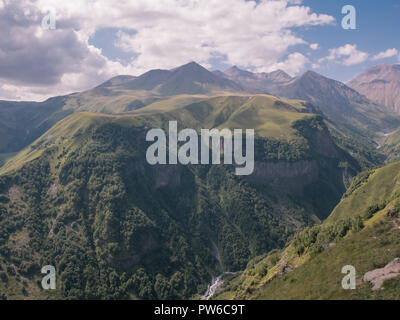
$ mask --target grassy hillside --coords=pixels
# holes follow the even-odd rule
[[[380,144],[381,145],[379,150],[386,156],[386,162],[388,163],[398,161],[400,160],[400,131],[399,129],[397,130],[392,132],[385,135],[381,141]]]
[[[3,154],[0,154],[0,167],[9,159],[16,155],[16,153],[7,153]]]
[[[364,172],[357,177],[351,186],[344,195],[342,200],[332,213],[327,221],[328,223],[354,215],[357,211],[361,215],[370,208],[381,207],[385,207],[387,203],[398,196],[400,191],[400,161],[381,168]]]
[[[246,288],[243,295],[239,294],[236,298],[243,297],[250,299],[265,299],[269,300],[280,299],[355,299],[398,299],[399,293],[400,277],[385,281],[382,290],[372,291],[370,283],[362,281],[364,274],[373,270],[384,267],[389,263],[400,256],[399,246],[400,242],[398,223],[394,219],[384,218],[380,222],[351,235],[340,241],[333,247],[311,257],[303,264],[292,271],[280,271],[289,273],[279,275],[274,279],[258,288],[253,285]],[[340,284],[345,275],[340,272],[345,265],[351,265],[356,268],[357,290],[344,290]],[[252,272],[257,284],[260,265],[256,265]],[[220,298],[230,297],[227,293],[221,295]]]
[[[299,101],[282,101],[269,96],[231,96],[213,98],[161,113],[137,113],[129,115],[105,115],[89,113],[76,113],[59,122],[0,169],[0,261],[1,269],[0,290],[8,299],[45,297],[39,287],[40,267],[45,264],[55,264],[58,278],[58,289],[48,298],[168,298],[172,299],[189,298],[204,292],[209,280],[221,271],[212,244],[219,250],[223,270],[242,270],[250,259],[275,248],[281,248],[294,233],[325,218],[344,192],[344,176],[353,174],[357,169],[354,160],[334,144],[320,116],[308,113],[311,107]],[[253,175],[246,177],[235,176],[232,166],[149,166],[145,160],[145,134],[149,128],[167,127],[168,120],[178,120],[179,127],[205,128],[218,127],[251,127],[256,129],[256,169]]]
[[[16,152],[28,145],[53,126],[58,121],[70,114],[72,111],[62,109],[65,102],[64,98],[60,97],[58,98],[53,98],[41,103],[31,102],[16,102],[0,101],[0,153],[9,153]]]
[[[286,249],[262,256],[249,263],[245,271],[240,275],[228,280],[225,290],[218,298],[275,299],[398,299],[399,295],[400,274],[396,277],[383,283],[383,289],[371,291],[371,284],[363,281],[363,277],[367,272],[384,267],[395,259],[400,257],[400,203],[399,176],[400,162],[382,168],[360,174],[355,180],[329,218],[323,224],[306,229],[294,237]],[[344,265],[353,265],[357,272],[357,290],[345,290],[340,286],[344,275],[340,272]]]

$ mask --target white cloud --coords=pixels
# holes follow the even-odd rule
[[[215,0],[205,1],[186,1],[188,6],[176,8],[176,2],[168,1],[174,9],[166,20],[162,13],[166,13],[165,8],[158,12],[158,16],[162,17],[150,25],[142,26],[133,26],[138,32],[132,36],[121,32],[118,44],[120,48],[139,55],[132,62],[133,66],[143,71],[153,67],[168,68],[193,60],[207,65],[212,58],[217,57],[223,58],[225,63],[253,69],[257,71],[265,71],[287,54],[288,49],[294,45],[305,44],[304,40],[297,36],[291,29],[300,26],[308,26],[332,23],[335,19],[326,15],[318,15],[311,12],[310,8],[302,6],[289,6],[287,1],[282,0],[268,1],[261,1],[258,5],[253,1],[229,0],[225,1]]]
[[[347,44],[338,48],[334,48],[329,50],[329,55],[321,59],[317,62],[321,63],[326,61],[330,61],[347,66],[349,66],[361,63],[367,60],[369,56],[369,54],[365,52],[358,50],[356,45]]]
[[[305,65],[309,63],[309,59],[302,54],[297,52],[290,54],[285,61],[279,62],[272,65],[267,71],[272,71],[280,69],[293,76],[303,70]]]
[[[388,58],[398,56],[399,54],[398,50],[394,48],[390,49],[386,49],[388,50],[381,52],[376,55],[372,57],[372,61],[373,59],[374,61]]]
[[[295,32],[297,27],[308,26],[316,26],[334,23],[335,19],[327,15],[314,13],[299,0],[262,0],[258,2],[241,0],[133,0],[119,1],[109,0],[87,1],[22,0],[14,2],[5,2],[4,8],[0,8],[0,16],[3,12],[9,20],[1,24],[3,34],[12,34],[11,43],[7,44],[11,37],[6,37],[7,41],[0,42],[0,61],[3,53],[4,63],[9,68],[7,74],[0,69],[0,97],[10,97],[13,93],[9,86],[16,86],[15,98],[36,97],[46,97],[86,89],[114,75],[122,73],[136,75],[153,68],[171,68],[193,60],[209,67],[215,57],[228,64],[235,65],[260,71],[267,71],[274,67],[278,66],[292,74],[298,72],[308,60],[300,53],[290,54],[285,62],[280,62],[293,46],[307,43]],[[105,57],[100,50],[87,44],[89,37],[102,28],[131,29],[136,33],[120,31],[115,45],[135,56],[126,67]],[[40,23],[47,7],[53,7],[57,14],[57,30],[40,30]],[[20,64],[25,61],[29,61],[29,65],[23,69]],[[19,48],[18,55],[13,55],[15,48]],[[38,78],[39,71],[43,76]],[[24,13],[29,12],[28,18]],[[8,63],[12,58],[13,64]]]
[[[315,50],[319,49],[319,44],[317,43],[313,43],[309,45],[310,49]]]
[[[124,71],[124,67],[117,62],[110,61],[102,55],[99,49],[89,45],[84,36],[70,27],[63,27],[62,23],[58,24],[57,30],[42,30],[41,21],[45,14],[30,1],[10,1],[4,2],[4,7],[0,9],[0,28],[5,36],[0,38],[0,99],[21,100],[42,100],[48,97],[84,90],[94,86],[116,74]]]
[[[315,70],[315,69],[319,69],[321,66],[317,63],[313,63],[312,65],[311,63],[311,68]]]

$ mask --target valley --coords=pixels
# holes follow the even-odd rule
[[[282,72],[256,74],[233,68],[224,73],[212,72],[193,62],[171,70],[152,70],[138,77],[119,76],[85,92],[50,99],[40,103],[0,101],[0,132],[5,132],[0,141],[0,290],[6,299],[178,299],[223,298],[235,299],[284,298],[287,291],[289,298],[372,298],[366,284],[360,285],[361,291],[348,296],[336,290],[336,268],[348,258],[363,273],[384,266],[398,256],[396,231],[398,199],[398,132],[400,117],[394,110],[370,100],[343,84],[312,72],[293,78]],[[169,138],[169,124],[176,121],[178,131],[189,127],[199,134],[202,129],[254,129],[254,170],[250,175],[236,176],[234,166],[226,164],[148,164],[145,154],[151,144],[145,137],[151,129],[161,128]],[[46,264],[55,265],[57,272],[57,290],[44,292],[40,286],[40,267]],[[396,278],[388,286],[387,297],[395,295]],[[330,287],[325,292],[322,285],[326,280]],[[311,289],[304,285],[305,281],[312,283]]]

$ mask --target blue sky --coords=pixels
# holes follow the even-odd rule
[[[373,0],[303,0],[302,5],[310,7],[314,13],[327,14],[335,18],[336,22],[332,24],[315,27],[306,26],[292,29],[309,43],[319,43],[319,49],[314,51],[303,45],[291,47],[286,53],[285,58],[294,52],[299,52],[308,57],[311,62],[301,70],[312,69],[326,76],[342,81],[347,81],[368,68],[379,63],[397,63],[399,59],[398,55],[384,59],[378,60],[367,59],[363,62],[350,65],[343,65],[339,63],[323,63],[318,67],[311,64],[328,55],[331,48],[338,48],[346,44],[356,45],[358,50],[367,53],[372,56],[391,48],[400,49],[398,33],[400,25],[400,2],[396,0],[387,0],[383,1]],[[116,41],[116,28],[98,30],[90,39],[90,43],[103,49],[103,54],[111,59],[120,61],[126,65],[135,54],[125,52],[112,44]],[[350,4],[356,8],[357,30],[344,30],[341,26],[341,21],[344,16],[341,12],[343,7]],[[211,59],[211,69],[219,69],[224,70],[232,65],[221,59]],[[124,30],[134,35],[134,30]]]
[[[42,100],[49,97],[89,89],[119,74],[139,75],[151,69],[171,69],[191,61],[196,61],[211,70],[224,70],[234,65],[254,72],[270,72],[281,68],[295,77],[310,69],[340,81],[347,81],[377,63],[398,63],[400,47],[398,33],[400,25],[400,0],[256,0],[128,0],[119,2],[114,0],[80,0],[70,1],[48,0],[0,0],[0,27],[3,35],[0,39],[0,99],[15,100]],[[343,5],[352,5],[356,8],[357,30],[344,30],[341,26]],[[43,28],[43,20],[54,13],[56,29]]]
[[[339,47],[345,44],[356,44],[359,50],[373,54],[377,54],[389,48],[395,48],[400,50],[400,39],[399,35],[400,23],[400,1],[396,0],[386,0],[382,1],[370,0],[303,0],[304,4],[311,7],[316,12],[321,12],[326,13],[335,17],[337,21],[336,26],[323,26],[318,28],[302,31],[303,36],[312,42],[316,42],[320,44],[321,50],[312,55],[313,58],[320,58],[328,53],[329,48]],[[319,72],[327,76],[343,81],[351,79],[357,74],[378,63],[396,63],[400,60],[397,56],[379,61],[369,61],[351,66],[332,65],[328,65],[317,70]],[[356,8],[357,16],[357,30],[345,30],[341,28],[341,20],[343,16],[340,9],[346,4],[351,4]]]

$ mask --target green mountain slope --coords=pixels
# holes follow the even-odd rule
[[[242,270],[250,259],[275,248],[281,248],[294,233],[325,218],[339,200],[345,190],[344,181],[358,170],[356,161],[333,143],[321,117],[311,113],[314,107],[299,101],[279,100],[269,96],[229,96],[213,98],[160,113],[146,112],[129,115],[104,115],[89,113],[76,113],[59,122],[31,145],[6,162],[0,170],[0,223],[2,232],[0,236],[0,290],[8,299],[29,297],[70,298],[189,298],[204,292],[211,277],[219,273],[221,268],[215,256],[214,248],[218,248],[223,270]],[[145,134],[149,128],[166,128],[169,120],[177,120],[180,128],[251,127],[256,129],[256,164],[254,174],[248,177],[235,176],[232,166],[218,166],[147,165],[145,158],[146,147]],[[39,289],[40,267],[46,264],[55,264],[58,278],[57,289],[54,293],[45,293]]]
[[[65,102],[63,97],[49,99],[42,103],[30,102],[18,102],[0,101],[0,153],[9,153],[18,151],[32,142],[49,129],[59,120],[73,112],[62,108]]]
[[[398,129],[390,133],[385,134],[383,138],[380,140],[379,144],[379,151],[385,155],[386,159],[386,163],[390,163],[392,162],[399,161],[400,159],[400,130]]]
[[[393,271],[391,279],[384,280],[380,290],[372,290],[372,284],[364,279],[365,273],[383,268],[400,256],[400,162],[382,168],[360,174],[355,180],[329,218],[321,225],[306,229],[294,237],[285,250],[262,257],[252,261],[242,275],[230,280],[229,285],[219,298],[276,299],[398,299],[399,295],[400,274]],[[356,269],[357,286],[355,290],[344,290],[341,285],[342,280],[345,275],[340,272],[345,265],[353,265]],[[390,275],[387,270],[381,276]]]

